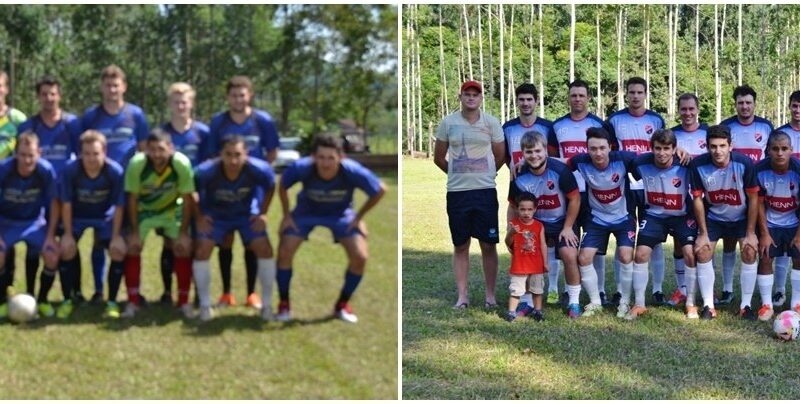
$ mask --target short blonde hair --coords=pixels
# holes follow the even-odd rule
[[[98,131],[93,129],[89,129],[81,134],[80,139],[81,149],[84,144],[99,143],[102,145],[103,149],[106,149],[107,145],[107,141],[105,135]]]
[[[191,99],[195,99],[196,92],[190,84],[183,82],[176,82],[171,84],[167,92],[167,96],[170,97],[173,95],[184,95],[184,94],[188,95]]]

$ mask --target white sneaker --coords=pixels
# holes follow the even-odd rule
[[[186,303],[180,307],[180,310],[183,316],[188,319],[192,319],[196,317],[196,313],[194,311],[193,305],[188,303]]]
[[[121,315],[122,318],[133,318],[140,309],[140,307],[134,303],[130,302],[129,301],[126,305],[125,309]]]
[[[349,304],[345,304],[335,309],[334,316],[337,318],[349,323],[358,323],[358,317],[353,313],[352,309]]]
[[[209,321],[215,316],[211,307],[201,307],[200,310],[199,315],[199,319],[204,322]]]
[[[626,303],[620,303],[618,307],[617,316],[619,318],[625,318],[630,309],[629,305]]]
[[[275,319],[270,307],[263,307],[260,311],[260,316],[263,321],[274,321]]]

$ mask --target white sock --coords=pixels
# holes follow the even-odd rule
[[[579,300],[581,289],[581,285],[579,284],[577,285],[566,285],[566,289],[569,296],[569,303],[567,304],[579,304]]]
[[[590,264],[589,266],[580,266],[581,280],[581,284],[584,290],[586,290],[588,296],[589,296],[591,303],[600,305],[600,301],[599,292],[597,286],[597,275],[594,267]]]
[[[790,309],[794,309],[800,302],[800,268],[793,268],[790,276],[792,289]]]
[[[262,291],[261,292],[262,304],[264,308],[269,308],[271,311],[272,303],[273,284],[276,276],[276,264],[275,259],[271,258],[265,259],[260,258],[257,260],[258,278],[260,282]]]
[[[595,255],[593,259],[593,265],[596,271],[597,285],[599,292],[605,293],[605,276],[606,272],[605,263],[605,255]]]
[[[663,243],[660,243],[653,247],[650,263],[653,273],[653,282],[652,293],[663,292],[663,282],[665,274]]]
[[[722,270],[723,277],[723,291],[733,292],[733,284],[734,272],[736,260],[736,251],[732,252],[723,252],[723,272]]]
[[[775,290],[781,292],[785,294],[785,289],[789,266],[790,266],[791,258],[787,256],[775,257],[774,282]]]
[[[547,256],[549,269],[548,274],[548,280],[549,282],[548,291],[554,291],[558,294],[558,282],[560,270],[558,261],[555,256],[556,252],[554,247],[547,247]]]
[[[686,266],[685,269],[686,293],[687,298],[686,302],[686,306],[695,306],[695,292],[697,288],[697,267],[690,267]]]
[[[633,263],[631,262],[627,264],[620,264],[620,283],[621,287],[620,289],[621,297],[620,304],[630,304],[630,296],[632,287],[633,273]]]
[[[617,291],[621,293],[621,290],[622,286],[620,277],[621,275],[621,264],[619,260],[617,258],[615,253],[615,255],[613,261],[615,280]]]
[[[526,293],[521,296],[520,299],[520,303],[525,303],[532,307],[534,306],[531,293]]]
[[[757,275],[757,281],[762,302],[762,305],[766,305],[772,309],[772,300],[771,295],[773,286],[774,278],[774,274],[769,274],[767,275]]]
[[[740,310],[747,306],[751,306],[753,292],[754,292],[757,276],[757,264],[755,263],[747,264],[742,261],[740,276],[741,297]]]
[[[710,260],[709,262],[697,264],[697,282],[703,301],[703,305],[714,309],[714,298],[713,294],[715,275],[713,266]]]
[[[686,267],[684,258],[674,258],[674,269],[676,277],[676,285],[681,291],[685,296],[687,293],[685,274]]]
[[[211,284],[210,265],[209,260],[193,260],[193,276],[197,289],[199,301],[201,307],[211,307],[210,284]]]
[[[635,298],[635,305],[645,307],[645,294],[647,286],[649,274],[648,269],[648,263],[633,263],[633,287]]]

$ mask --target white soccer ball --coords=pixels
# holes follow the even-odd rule
[[[797,339],[800,335],[800,314],[799,314],[793,310],[787,310],[778,314],[775,319],[773,325],[773,329],[777,338],[788,341]]]
[[[8,316],[11,321],[17,323],[22,323],[30,321],[34,319],[36,314],[36,301],[33,296],[21,293],[15,295],[8,300]]]

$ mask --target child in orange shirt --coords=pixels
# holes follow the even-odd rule
[[[544,273],[548,272],[547,263],[543,254],[547,249],[545,242],[545,233],[543,224],[533,218],[536,210],[536,197],[529,193],[521,193],[516,200],[518,217],[510,221],[505,242],[511,254],[510,281],[509,289],[510,295],[507,319],[511,321],[530,314],[537,321],[544,321],[542,310],[544,286]],[[527,292],[532,293],[534,305],[533,309],[526,303],[519,304],[520,297]]]

